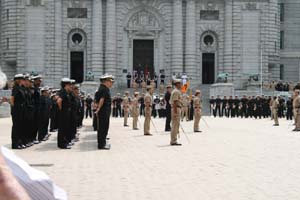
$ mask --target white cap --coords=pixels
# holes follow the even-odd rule
[[[16,74],[14,77],[15,81],[17,79],[24,79],[25,78],[23,74]]]
[[[114,76],[110,74],[105,74],[100,77],[100,81],[107,80],[105,79],[109,79],[113,81],[114,81]]]
[[[62,78],[61,81],[63,83],[71,83],[71,79],[64,77],[66,78]]]

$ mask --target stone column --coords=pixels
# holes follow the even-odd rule
[[[233,11],[232,6],[233,8],[233,1],[231,0],[226,0],[225,3],[225,35],[224,44],[225,42],[224,49],[224,63],[223,72],[226,72],[230,74],[230,79],[233,78],[233,73],[232,75],[234,65],[233,60],[233,34],[233,14],[232,16]]]
[[[196,66],[197,68],[196,61],[196,41],[197,43],[196,34],[196,15],[195,0],[187,0],[186,13],[186,25],[185,52],[185,70],[188,76],[192,78],[193,83],[196,79],[197,75],[197,71]]]
[[[182,14],[182,0],[174,0],[173,3],[173,21],[172,40],[172,60],[171,65],[172,73],[182,73],[183,69],[183,33]]]
[[[102,33],[102,0],[93,0],[92,15],[92,50],[91,65],[91,69],[94,75],[95,79],[95,81],[99,79],[99,78],[103,73],[103,51],[102,40],[103,42]]]
[[[62,29],[63,31],[62,22],[63,17],[62,14],[62,0],[59,0],[55,1],[55,36],[54,41],[55,39],[54,60],[54,70],[52,74],[54,81],[55,84],[59,84],[62,77],[62,76],[66,76],[66,74],[63,74],[63,68],[62,64],[63,54],[62,48],[63,50],[63,40]]]
[[[116,66],[117,62],[116,60],[117,58],[116,53],[117,55],[116,48],[116,1],[114,0],[107,0],[106,15],[106,29],[105,48],[105,73],[110,73],[115,76],[117,71],[116,69],[118,67]]]

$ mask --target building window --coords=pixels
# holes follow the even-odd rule
[[[284,31],[280,31],[280,49],[284,49]]]
[[[80,44],[82,42],[83,38],[81,35],[82,34],[76,33],[72,36],[72,39],[73,43],[78,44]]]
[[[68,18],[87,18],[87,8],[68,8],[67,12],[68,14]]]
[[[6,49],[9,49],[9,38],[6,38]]]
[[[6,19],[9,20],[9,9],[6,9]]]
[[[284,65],[282,64],[280,64],[280,80],[284,80]]]
[[[284,20],[284,3],[280,3],[280,21],[283,22]]]
[[[200,13],[200,19],[203,20],[219,20],[219,11],[217,10],[201,10]]]
[[[207,46],[211,46],[214,42],[214,38],[210,35],[206,35],[203,40],[204,40],[204,42]]]

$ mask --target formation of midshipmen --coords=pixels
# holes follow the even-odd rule
[[[298,102],[299,98],[299,90],[295,89],[292,96],[287,98],[279,96],[247,96],[245,95],[240,98],[237,96],[233,97],[229,95],[228,99],[225,95],[222,99],[219,95],[215,98],[213,95],[209,100],[210,106],[210,114],[215,117],[220,116],[218,117],[236,118],[234,117],[262,119],[263,118],[271,118],[274,122],[274,126],[279,126],[279,118],[285,118],[288,120],[295,120],[295,126],[297,123],[297,114],[300,114],[298,111],[300,106]],[[299,127],[297,127],[292,131],[300,131]]]
[[[50,133],[58,129],[58,147],[60,148],[69,149],[78,139],[77,128],[81,127],[84,114],[84,106],[83,97],[80,93],[78,86],[74,84],[75,81],[68,78],[63,78],[61,82],[61,90],[56,90],[46,87],[41,87],[42,77],[37,74],[17,74],[14,78],[14,84],[10,101],[12,119],[13,123],[11,136],[13,149],[23,149],[47,140],[50,136],[49,131],[49,122],[50,124]]]
[[[42,77],[37,74],[28,75],[18,74],[14,76],[14,85],[11,97],[11,111],[13,124],[12,131],[12,149],[22,149],[47,140],[49,137],[48,129],[50,126],[50,132],[58,130],[57,141],[58,147],[64,149],[70,149],[74,142],[79,140],[78,128],[82,126],[85,110],[86,107],[86,117],[93,117],[93,126],[98,136],[98,149],[110,149],[110,145],[107,143],[109,127],[110,117],[124,117],[123,126],[130,127],[134,130],[142,129],[144,136],[152,136],[157,130],[153,120],[154,117],[166,118],[164,130],[170,133],[170,144],[175,146],[182,145],[177,141],[179,132],[184,132],[180,124],[183,120],[190,121],[194,120],[193,128],[194,132],[201,132],[199,125],[202,114],[201,90],[196,90],[194,94],[187,95],[182,92],[182,80],[176,79],[166,86],[160,86],[158,95],[154,94],[155,83],[149,84],[141,94],[135,90],[131,96],[130,91],[125,91],[123,98],[119,92],[116,96],[111,97],[110,89],[114,82],[114,77],[110,75],[103,75],[100,79],[101,84],[95,95],[93,100],[90,95],[84,96],[80,90],[79,86],[75,84],[74,80],[67,78],[61,79],[61,88],[56,90],[46,87],[41,87]],[[279,119],[286,116],[288,120],[295,119],[295,127],[294,131],[300,131],[300,103],[299,90],[295,89],[292,97],[286,100],[281,97],[268,97],[262,96],[250,97],[244,96],[240,98],[236,96],[224,97],[217,96],[217,98],[211,97],[210,102],[210,111],[213,116],[238,117],[273,118],[275,127],[279,125]],[[128,124],[128,117],[132,117],[132,125]],[[141,115],[145,117],[143,125],[140,120]]]

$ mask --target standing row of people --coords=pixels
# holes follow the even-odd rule
[[[49,127],[51,132],[58,130],[58,148],[68,149],[78,140],[77,133],[77,128],[81,127],[84,116],[84,96],[81,95],[79,86],[75,85],[75,81],[68,78],[63,78],[61,82],[61,90],[56,90],[45,87],[41,87],[42,79],[41,75],[29,75],[17,74],[14,78],[14,84],[10,100],[12,120],[13,121],[12,132],[11,136],[13,149],[22,149],[47,140],[50,136],[49,131]],[[87,98],[86,106],[88,111],[90,99]]]
[[[246,118],[250,117],[259,118],[266,118],[271,117],[272,105],[272,100],[274,100],[274,97],[268,96],[247,96],[245,95],[240,98],[237,95],[233,98],[231,95],[228,99],[225,95],[222,99],[219,95],[217,98],[211,97],[209,103],[210,101],[210,114],[216,117],[216,116],[223,117],[223,116],[232,118],[237,117]],[[281,97],[276,97],[279,103],[278,106],[278,114],[279,118],[288,117],[286,118],[292,120],[292,98],[288,98],[287,101]]]
[[[37,74],[30,75],[18,74],[14,76],[14,84],[11,95],[10,100],[12,121],[13,123],[11,136],[13,149],[21,149],[26,148],[39,143],[48,139],[49,136],[47,126],[48,128],[49,119],[48,121],[45,119],[49,118],[50,104],[48,90],[49,89],[45,88],[39,89],[43,78]]]

